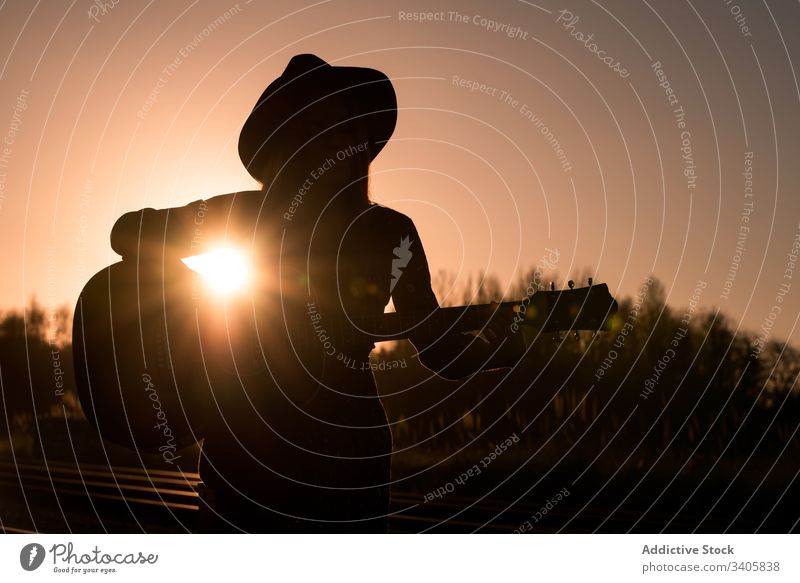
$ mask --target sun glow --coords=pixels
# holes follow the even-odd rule
[[[230,295],[244,288],[250,278],[250,270],[245,255],[240,251],[231,247],[220,247],[206,253],[188,257],[182,259],[183,263],[192,270],[200,274],[212,291],[220,295]]]

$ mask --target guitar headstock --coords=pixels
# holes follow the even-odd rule
[[[588,330],[611,330],[611,317],[618,311],[618,304],[611,295],[606,284],[596,284],[589,278],[587,287],[575,288],[572,279],[568,283],[569,289],[556,290],[552,282],[549,290],[536,291],[533,295],[515,303],[513,311],[521,317],[521,323],[538,327],[544,332]]]

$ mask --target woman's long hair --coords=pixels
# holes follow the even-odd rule
[[[370,160],[368,142],[364,141],[349,147],[325,153],[325,159],[331,162],[329,171],[342,172],[341,165],[347,164],[349,178],[340,190],[326,189],[326,171],[319,172],[323,160],[311,159],[302,148],[284,146],[271,149],[260,175],[263,190],[266,197],[265,205],[271,213],[282,214],[287,223],[300,227],[321,223],[331,225],[343,222],[349,223],[371,205],[369,172]]]
[[[302,291],[312,290],[317,302],[337,301],[336,280],[329,277],[335,270],[339,248],[353,222],[371,206],[369,177],[370,155],[368,142],[364,141],[337,151],[325,152],[322,159],[333,160],[330,169],[319,174],[321,160],[315,158],[322,148],[310,149],[304,152],[302,148],[289,147],[271,150],[259,176],[265,196],[264,211],[282,233],[281,262],[283,270],[295,268],[307,274],[307,286]],[[346,172],[335,180],[325,183],[325,173],[331,171]],[[354,133],[350,142],[356,142],[360,137]]]

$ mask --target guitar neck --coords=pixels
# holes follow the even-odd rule
[[[616,301],[611,297],[604,283],[587,288],[557,291],[540,291],[520,301],[438,308],[424,311],[413,310],[327,322],[332,328],[332,332],[348,336],[352,333],[363,338],[365,336],[375,341],[382,341],[406,339],[416,334],[437,335],[449,332],[462,332],[480,330],[496,315],[503,314],[519,326],[531,326],[543,332],[578,330],[607,330],[610,326],[608,318],[617,311]]]

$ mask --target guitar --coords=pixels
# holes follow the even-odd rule
[[[296,355],[296,345],[281,352],[281,342],[267,343],[274,352],[264,354],[263,335],[277,337],[281,320],[271,313],[263,316],[275,323],[263,326],[260,332],[253,327],[254,313],[281,310],[256,306],[249,300],[228,301],[198,293],[198,274],[181,263],[177,266],[145,266],[126,259],[101,270],[88,281],[77,300],[73,324],[73,348],[77,389],[86,416],[104,438],[131,448],[162,453],[167,461],[176,451],[200,438],[194,417],[208,404],[202,400],[213,394],[215,382],[235,383],[244,376],[267,373],[276,381],[274,364]],[[481,330],[499,311],[513,317],[510,333],[522,326],[532,326],[542,332],[610,329],[610,318],[618,309],[605,284],[591,284],[587,287],[557,291],[539,291],[519,301],[440,308],[433,311],[389,313],[354,320],[307,312],[294,323],[295,339],[300,338],[307,348],[325,351],[319,332],[321,322],[326,334],[342,343],[367,338],[373,341],[403,340],[420,331],[428,335]]]

